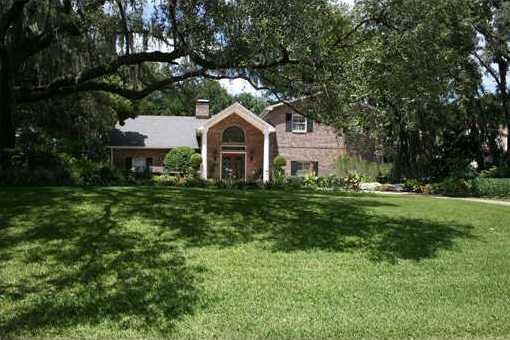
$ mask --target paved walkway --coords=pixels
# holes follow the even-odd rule
[[[452,197],[432,195],[425,195],[413,193],[403,192],[374,192],[374,193],[386,195],[407,195],[421,197],[429,197],[437,199],[456,200],[468,201],[473,202],[490,204],[504,206],[510,206],[510,201],[505,201],[489,199],[478,198],[460,197]]]

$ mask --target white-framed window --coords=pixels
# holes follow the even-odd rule
[[[314,161],[291,161],[291,176],[303,177],[311,173],[317,176],[318,174],[318,162]]]
[[[307,131],[307,119],[303,116],[297,113],[292,113],[292,132],[297,133],[306,133]]]
[[[132,163],[132,167],[136,170],[134,171],[142,172],[145,170],[146,166],[146,159],[144,158],[133,158]]]

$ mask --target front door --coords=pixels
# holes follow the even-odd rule
[[[226,179],[243,180],[245,179],[245,154],[227,153],[222,154],[222,179]]]

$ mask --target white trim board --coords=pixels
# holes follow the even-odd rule
[[[166,147],[154,147],[146,146],[142,147],[134,146],[107,146],[107,148],[114,149],[131,149],[144,150],[142,149],[151,150],[162,150],[173,149],[178,147],[180,146]],[[196,150],[200,150],[198,149],[193,149]]]

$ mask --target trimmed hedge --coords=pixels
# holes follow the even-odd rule
[[[475,194],[479,196],[494,197],[510,197],[510,178],[479,178],[472,181],[472,189]]]

